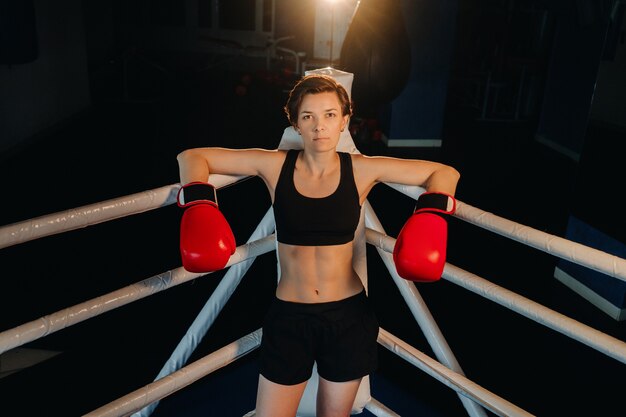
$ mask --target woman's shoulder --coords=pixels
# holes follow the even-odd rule
[[[352,160],[352,165],[356,176],[363,176],[368,179],[377,178],[383,173],[388,170],[393,169],[395,159],[386,156],[364,155],[359,153],[357,154],[351,154]]]
[[[283,164],[287,155],[288,151],[281,149],[267,149],[258,148],[254,149],[247,149],[251,152],[250,157],[254,159],[259,168],[259,170],[263,172],[267,170],[271,170],[280,168]]]
[[[283,159],[287,153],[287,150],[277,149],[255,148],[247,148],[237,150],[251,156],[266,159]]]
[[[381,157],[365,155],[360,153],[348,153],[351,157],[353,164],[362,165],[372,165],[370,164],[377,162],[375,161]]]

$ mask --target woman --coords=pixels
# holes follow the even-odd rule
[[[369,305],[362,283],[353,268],[353,238],[359,219],[360,207],[376,183],[388,182],[425,187],[429,194],[452,200],[460,175],[453,167],[429,161],[340,153],[336,150],[341,132],[346,128],[352,112],[352,105],[345,89],[332,78],[324,75],[310,75],[302,78],[290,92],[285,111],[291,124],[302,138],[303,150],[280,150],[208,148],[189,149],[178,154],[182,195],[178,204],[188,210],[203,206],[197,213],[184,213],[181,225],[181,252],[185,268],[192,270],[222,269],[235,247],[232,233],[218,209],[213,187],[206,183],[209,173],[260,176],[267,186],[274,208],[281,276],[272,305],[265,319],[260,354],[260,371],[256,409],[256,417],[294,416],[315,361],[319,375],[317,416],[349,416],[361,379],[376,369],[378,323]],[[198,223],[211,224],[206,227],[211,244],[205,244],[207,233],[197,236]],[[437,211],[452,213],[445,205]],[[211,258],[206,264],[197,260]]]

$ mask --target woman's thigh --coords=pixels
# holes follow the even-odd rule
[[[260,375],[257,393],[256,408],[256,417],[295,417],[301,398],[307,383],[307,381],[294,385],[282,385],[273,382]]]
[[[350,415],[362,378],[344,382],[332,382],[320,377],[319,380],[317,400],[317,417],[345,417]]]

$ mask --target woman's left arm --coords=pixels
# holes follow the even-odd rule
[[[420,186],[427,191],[419,196],[414,211],[398,234],[393,252],[393,259],[398,275],[405,279],[418,282],[433,282],[439,280],[442,275],[446,260],[447,234],[447,216],[455,213],[456,207],[454,196],[460,175],[456,169],[442,163],[420,160],[403,159],[387,157],[373,157],[364,156],[356,158],[355,173],[357,178],[370,188],[377,183],[381,182]]]
[[[365,179],[365,183],[375,184],[381,182],[420,186],[429,192],[439,192],[454,196],[458,182],[461,174],[453,167],[440,163],[431,161],[380,156],[370,156],[360,155],[354,159],[355,169],[359,177]]]

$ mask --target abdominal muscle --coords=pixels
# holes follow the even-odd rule
[[[362,291],[363,285],[353,268],[352,261],[353,247],[352,242],[340,245],[320,246],[300,246],[278,243],[278,253],[280,261],[281,276],[276,295],[281,300],[304,303],[314,303],[334,301],[345,299]]]

